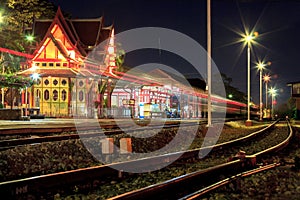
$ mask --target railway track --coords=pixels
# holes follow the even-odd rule
[[[44,125],[28,124],[20,125],[13,128],[11,126],[2,126],[0,129],[0,136],[32,136],[30,135],[42,136],[52,134],[58,134],[64,132],[90,131],[99,130],[99,126],[103,131],[112,130],[118,130],[120,129],[119,125],[121,125],[123,129],[128,129],[129,131],[132,124],[125,121],[116,123],[114,120],[107,122],[103,122],[102,123],[100,119],[98,124],[92,123],[87,122],[85,126],[81,126],[79,121],[76,127],[75,123],[57,124],[47,124],[46,121]],[[179,119],[174,119],[172,120],[168,120],[162,121],[158,120],[157,123],[154,119],[153,125],[148,125],[152,120],[134,120],[134,123],[143,128],[147,127],[150,128],[161,127],[163,121],[163,125],[167,126],[168,125],[173,125],[175,126],[181,124],[205,124],[208,122],[205,119],[191,122],[187,121],[183,121]],[[223,121],[227,122],[230,121],[243,120],[240,118],[228,118],[224,120],[214,119],[213,122],[216,123],[219,121]]]
[[[128,133],[132,132],[159,129],[167,129],[179,127],[184,127],[196,125],[202,125],[208,122],[205,120],[197,122],[186,122],[182,123],[176,120],[177,121],[169,121],[162,125],[156,125],[137,128],[131,129],[129,125],[122,125],[122,129],[119,128],[117,124],[104,124],[96,126],[92,126],[88,125],[87,128],[70,126],[56,127],[36,128],[32,128],[12,129],[0,130],[0,136],[14,136],[22,138],[6,139],[0,140],[0,151],[12,148],[19,146],[30,144],[36,144],[44,142],[62,141],[65,140],[84,138],[95,137],[103,135],[109,136],[121,134],[125,132]],[[234,119],[228,119],[225,121],[231,121]],[[100,134],[99,130],[100,126],[102,130]],[[80,134],[76,133],[80,130]],[[125,130],[124,127],[128,127]],[[63,133],[69,133],[67,134],[61,134]]]
[[[65,132],[75,132],[84,130],[89,131],[99,130],[99,126],[102,130],[112,130],[119,129],[118,125],[113,121],[112,121],[108,123],[101,123],[101,121],[98,121],[100,122],[96,124],[94,123],[86,123],[85,127],[80,126],[80,122],[78,122],[79,126],[78,125],[77,127],[75,123],[59,124],[60,125],[54,124],[48,124],[36,125],[32,124],[20,125],[19,127],[13,128],[10,125],[9,127],[0,129],[0,135],[3,136],[23,136],[34,135],[41,136],[49,134],[55,134]],[[126,124],[123,124],[122,127],[126,128]],[[141,126],[144,124],[140,124]],[[129,128],[129,124],[127,127]]]
[[[110,200],[125,199],[139,199],[143,197],[143,199],[198,199],[204,195],[220,187],[230,183],[238,184],[239,179],[244,177],[280,166],[280,163],[269,164],[265,166],[257,165],[257,163],[275,152],[279,151],[288,145],[292,138],[293,132],[289,122],[288,124],[288,129],[289,133],[287,137],[279,143],[255,153],[251,155],[242,155],[239,159],[209,168],[191,173],[157,184],[126,193],[110,198]],[[226,179],[222,178],[226,173]],[[186,189],[187,184],[189,189]]]
[[[55,134],[66,132],[76,132],[76,129],[68,127],[69,128],[53,128],[39,129],[34,132],[33,131],[34,137],[32,137],[32,134],[28,134],[28,129],[23,129],[18,132],[18,135],[27,135],[31,137],[12,139],[4,140],[0,140],[0,151],[19,146],[30,144],[36,144],[44,142],[50,142],[68,140],[72,139],[87,138],[95,137],[99,136],[103,136],[103,134],[106,136],[118,135],[118,134],[134,132],[151,130],[160,129],[169,129],[179,127],[186,127],[194,125],[198,123],[193,122],[181,124],[178,124],[178,121],[173,124],[167,124],[162,126],[158,126],[144,127],[132,129],[128,128],[129,129],[117,129],[116,127],[112,130],[105,130],[101,132],[99,131],[99,127],[92,127],[92,129],[88,130],[81,131],[81,133],[71,134],[54,135],[48,136],[44,136],[45,133],[57,133]],[[201,122],[201,124],[203,123],[205,122]]]
[[[194,158],[198,158],[199,152],[204,149],[197,149],[184,152],[180,152],[151,157],[138,160],[99,166],[57,173],[39,176],[34,177],[26,178],[19,180],[8,181],[0,183],[0,190],[2,195],[8,195],[13,197],[31,194],[38,194],[43,191],[51,191],[56,189],[54,188],[61,188],[66,187],[66,190],[70,190],[71,185],[77,184],[82,185],[87,188],[91,188],[96,187],[100,180],[106,177],[112,177],[117,178],[121,175],[126,177],[128,174],[124,173],[114,169],[122,168],[122,166],[126,166],[127,169],[131,167],[136,170],[137,166],[141,168],[148,167],[150,163],[152,166],[156,167],[163,164],[170,164],[174,159],[172,158],[177,158],[178,154],[183,154],[179,161]],[[232,141],[231,145],[235,145],[237,143],[241,141],[246,141],[258,136],[268,129],[266,129],[262,131],[258,131],[248,136]],[[222,145],[220,144],[214,147],[206,147],[208,148],[223,149],[230,146],[230,142],[227,142]],[[274,123],[267,128],[272,128],[276,124]],[[240,162],[234,161],[235,164]]]

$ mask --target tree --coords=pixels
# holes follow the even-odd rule
[[[227,98],[241,102],[246,103],[246,97],[245,93],[244,93],[240,91],[236,88],[232,86],[231,87],[232,79],[233,78],[227,77],[227,75],[222,73],[221,74],[223,81],[225,89],[227,96]]]
[[[297,118],[297,117],[296,100],[292,98],[289,98],[287,102],[282,104],[278,106],[277,105],[276,112],[277,113],[279,117],[284,118],[287,116],[290,118]]]
[[[53,4],[45,0],[0,0],[0,47],[17,51],[25,52],[26,48],[29,44],[26,40],[26,30],[32,27],[34,19],[49,18],[54,18],[55,12]],[[11,74],[11,75],[20,70],[20,63],[25,61],[26,59],[24,58],[1,52],[0,59],[0,73]],[[6,94],[1,94],[8,98],[8,89]],[[12,87],[10,90],[13,91]]]
[[[2,53],[1,51],[0,56],[0,69],[2,74],[11,74],[19,71],[20,70],[20,66],[19,63],[23,61],[25,61],[25,59],[17,56],[12,55],[8,53]]]
[[[34,82],[32,79],[15,75],[13,74],[3,74],[1,75],[0,76],[0,87],[3,87],[8,88],[6,93],[4,94],[6,100],[11,107],[11,110],[13,107],[13,102],[15,97],[17,99],[20,95],[19,89],[32,86]]]
[[[1,40],[0,46],[6,48],[18,51],[25,52],[25,46],[29,44],[26,43],[26,30],[32,27],[34,19],[53,18],[55,15],[54,5],[46,0],[0,0],[0,4],[2,8],[2,18],[3,18],[0,31],[0,42]]]
[[[14,95],[12,86],[16,83],[13,82],[17,80],[13,77],[12,76],[15,72],[19,71],[20,67],[19,63],[22,58],[15,56],[12,55],[7,53],[2,53],[1,51],[0,56],[0,69],[1,71],[0,75],[0,79],[1,95],[3,95],[4,99],[9,102],[12,102],[12,96],[18,95],[21,94],[17,92],[14,89],[15,93]],[[23,82],[20,79],[19,83]],[[12,95],[7,95],[10,93]]]

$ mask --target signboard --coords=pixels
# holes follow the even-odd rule
[[[139,105],[140,107],[139,118],[144,119],[144,103],[140,103]]]
[[[129,105],[134,105],[135,103],[135,99],[130,99],[129,101]]]

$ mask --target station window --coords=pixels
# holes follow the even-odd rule
[[[41,80],[39,79],[36,80],[36,85],[40,85],[41,84]]]
[[[41,95],[41,93],[39,89],[37,89],[36,92],[36,96],[39,98]]]
[[[41,64],[39,63],[35,63],[35,66],[39,66]]]
[[[44,82],[45,85],[48,85],[49,84],[49,80],[47,78]]]
[[[44,92],[44,100],[49,100],[49,92],[50,91],[46,90]]]
[[[63,63],[63,67],[67,67],[68,65],[68,63]]]
[[[58,83],[59,82],[55,79],[53,82],[54,85],[56,86]]]
[[[83,91],[80,91],[79,94],[79,101],[83,101],[84,97],[83,95]]]
[[[83,83],[82,79],[80,82],[79,80],[79,86],[82,87],[84,83]]]
[[[52,67],[54,66],[54,63],[49,63],[49,66]]]
[[[67,97],[66,93],[67,94],[68,93],[64,90],[62,90],[62,95],[61,93],[62,97],[61,97],[63,101],[65,101]]]
[[[47,66],[47,63],[42,63],[42,66],[45,67]]]
[[[55,90],[53,92],[53,99],[55,102],[58,98],[58,92],[59,91]]]
[[[56,67],[60,67],[61,65],[61,63],[56,63]]]
[[[293,94],[300,94],[300,84],[294,84],[293,87]]]
[[[68,83],[67,82],[64,78],[62,81],[62,85],[64,86]]]

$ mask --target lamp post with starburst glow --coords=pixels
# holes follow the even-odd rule
[[[273,98],[275,98],[277,94],[277,90],[275,88],[271,87],[269,90],[269,92],[271,96],[272,100],[271,98],[272,101],[271,106],[271,115],[273,121],[274,118],[274,109],[275,99]]]
[[[262,106],[263,108],[262,95],[262,72],[265,67],[265,64],[261,62],[260,61],[257,65],[257,69],[259,70],[260,84],[259,83],[260,92],[260,107],[259,105],[260,109],[260,121],[262,121],[263,113]]]
[[[254,38],[258,36],[258,33],[256,32],[252,33],[246,33],[243,38],[244,44],[245,45],[247,46],[247,94],[248,98],[247,99],[247,115],[246,126],[251,126],[252,124],[252,122],[250,118],[250,99],[251,95],[250,88],[251,83],[250,78],[251,77],[250,72],[250,61],[251,63],[250,52],[251,46],[254,40]]]

